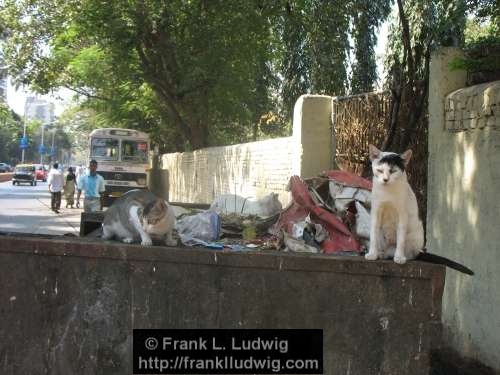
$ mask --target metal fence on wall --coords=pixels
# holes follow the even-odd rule
[[[336,163],[339,168],[353,172],[361,175],[367,162],[368,148],[369,143],[380,147],[386,134],[387,120],[389,115],[390,101],[390,93],[386,92],[379,93],[369,93],[343,97],[334,98],[333,103],[333,134],[336,145]]]
[[[370,143],[380,148],[387,134],[389,123],[391,96],[390,92],[375,92],[343,97],[338,97],[333,99],[332,124],[333,139],[336,145],[336,158],[335,163],[340,169],[349,171],[367,177],[371,176],[371,168],[369,168],[368,149]],[[419,203],[421,217],[425,222],[426,208],[427,160],[427,126],[423,125],[416,131],[410,146],[413,154],[408,170],[409,181],[415,192]],[[402,112],[406,106],[402,105]],[[400,139],[396,136],[396,143]]]

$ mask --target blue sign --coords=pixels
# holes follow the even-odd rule
[[[28,138],[26,137],[22,137],[20,141],[19,147],[22,149],[27,149],[28,147]]]
[[[50,152],[50,156],[55,156],[56,154],[56,149],[55,147],[51,147]]]
[[[44,145],[42,143],[39,147],[39,153],[43,155],[44,154],[46,153],[46,149]]]

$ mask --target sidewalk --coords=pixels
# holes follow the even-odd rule
[[[3,218],[3,206],[0,212],[0,231],[5,232],[16,232],[51,235],[63,235],[72,234],[78,236],[80,229],[80,219],[81,209],[61,209],[59,214],[53,213],[48,205],[43,205],[41,202],[38,206],[28,210],[16,209],[16,215],[10,216],[8,222]]]
[[[46,186],[34,187],[30,187],[30,193],[28,194],[17,188],[18,192],[6,189],[8,182],[0,183],[2,190],[0,193],[0,231],[5,233],[14,232],[50,235],[66,235],[70,234],[79,236],[80,226],[80,216],[83,209],[69,208],[65,208],[64,198],[61,207],[59,215],[50,210],[50,194],[47,190]]]

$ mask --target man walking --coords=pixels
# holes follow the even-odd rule
[[[59,213],[61,202],[61,192],[63,188],[64,184],[64,179],[62,174],[58,168],[58,163],[54,163],[53,166],[48,175],[48,180],[47,178],[49,190],[51,194],[51,208],[55,213]]]
[[[76,203],[79,208],[79,202],[82,190],[85,192],[84,205],[84,212],[95,212],[103,209],[102,195],[105,191],[105,182],[103,177],[96,172],[97,168],[97,160],[90,160],[88,173],[79,177],[77,183],[77,198]]]

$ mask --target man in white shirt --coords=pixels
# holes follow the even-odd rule
[[[103,177],[97,173],[97,160],[91,160],[89,164],[89,170],[87,174],[81,175],[77,181],[77,198],[76,203],[79,208],[79,200],[83,190],[85,194],[84,203],[84,212],[95,212],[103,209],[103,202],[102,197],[105,190],[105,181]]]
[[[51,208],[55,213],[59,213],[61,202],[61,194],[64,184],[64,179],[63,174],[59,171],[58,167],[59,167],[58,163],[54,163],[52,168],[49,173],[47,178],[49,190],[51,193]]]
[[[85,167],[82,166],[84,165],[79,165],[81,166],[76,167],[76,172],[75,170],[76,178],[76,182],[80,177],[81,176],[85,174]]]

